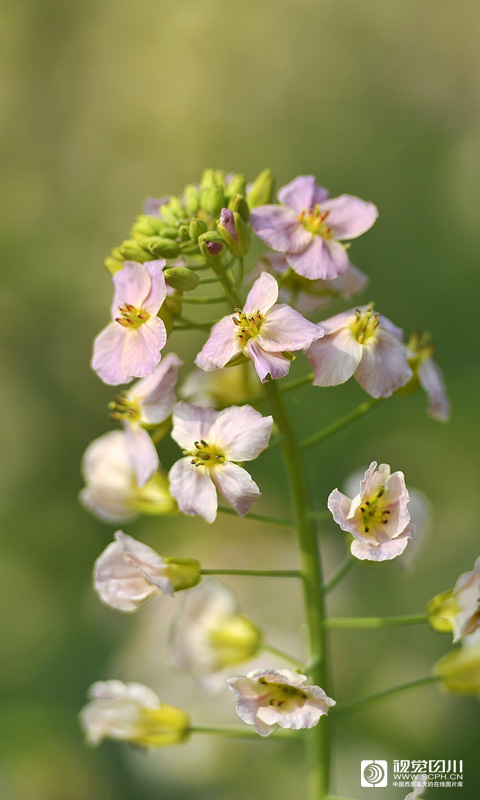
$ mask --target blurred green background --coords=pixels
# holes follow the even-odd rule
[[[133,617],[123,617],[100,605],[90,588],[91,564],[111,538],[114,527],[95,521],[77,503],[80,458],[89,441],[111,427],[105,408],[113,393],[88,368],[92,338],[106,322],[112,289],[101,260],[123,238],[146,196],[178,192],[209,166],[244,172],[250,179],[269,165],[282,185],[300,173],[315,174],[334,196],[345,191],[377,202],[381,216],[373,230],[352,245],[352,260],[372,277],[363,301],[375,299],[378,308],[406,330],[432,330],[453,403],[453,422],[444,427],[425,416],[425,396],[393,400],[308,456],[318,509],[351,472],[376,458],[405,471],[408,485],[424,490],[435,508],[429,544],[410,573],[395,563],[357,567],[331,599],[334,614],[418,613],[433,594],[449,587],[479,556],[477,510],[479,466],[473,446],[478,414],[478,334],[476,328],[479,247],[478,180],[480,169],[479,60],[480,6],[472,0],[323,0],[246,0],[242,3],[119,1],[6,0],[2,16],[2,241],[2,393],[3,401],[0,593],[2,609],[0,797],[10,800],[187,800],[302,797],[305,788],[301,748],[276,742],[197,741],[145,757],[115,745],[86,749],[75,718],[91,682],[110,677],[149,682],[165,700],[191,710],[196,722],[234,721],[232,697],[204,697],[188,676],[175,676],[168,661],[166,639],[172,604],[166,597]],[[372,708],[337,725],[336,793],[366,798],[373,792],[359,788],[359,762],[367,758],[464,758],[466,785],[456,793],[466,800],[478,798],[480,783],[477,767],[480,714],[476,700],[448,699],[433,688]],[[126,529],[164,553],[199,557],[205,566],[296,565],[295,545],[288,532],[222,517],[212,527],[197,521],[140,520]],[[434,660],[450,647],[450,639],[419,627],[403,630],[333,634],[336,699],[345,699],[428,673]],[[301,651],[299,594],[289,584],[232,580],[246,612],[267,628],[273,644]],[[302,389],[292,406],[301,435],[322,426],[366,397],[355,383],[333,390]],[[273,454],[253,466],[264,493],[257,510],[287,513],[283,474]],[[345,536],[326,523],[322,541],[329,571],[344,557]],[[191,358],[202,343],[197,335],[182,334],[169,348]],[[387,796],[404,798],[397,788]]]

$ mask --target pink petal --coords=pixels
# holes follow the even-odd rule
[[[277,195],[280,202],[294,210],[298,214],[305,210],[310,210],[317,204],[324,201],[328,196],[328,191],[321,187],[316,187],[316,180],[314,176],[299,176],[288,184],[280,188]]]
[[[397,389],[411,379],[413,373],[408,364],[405,349],[401,342],[393,335],[379,326],[374,336],[363,345],[363,354],[360,363],[355,372],[355,377],[364,390],[373,397],[388,397]]]
[[[238,328],[233,322],[233,317],[230,315],[223,318],[212,327],[209,338],[195,359],[195,364],[205,371],[210,371],[223,368],[231,358],[241,351],[241,345],[238,338]]]
[[[327,506],[331,513],[335,522],[344,530],[351,531],[351,524],[349,520],[350,510],[352,502],[350,498],[349,498],[337,489],[334,489],[330,494],[327,501]]]
[[[161,358],[161,350],[166,343],[167,337],[166,330],[163,322],[157,316],[152,316],[136,330],[126,330],[122,359],[122,366],[125,371],[136,377],[142,377],[152,374]]]
[[[249,405],[245,405],[240,407],[234,406],[220,412],[210,431],[211,442],[216,444],[225,455],[228,461],[246,461],[254,459],[267,447],[271,434],[274,419],[270,416],[265,417]]]
[[[112,278],[114,285],[114,295],[111,308],[112,320],[119,316],[119,307],[123,307],[125,303],[132,304],[135,308],[140,309],[144,301],[151,291],[152,285],[151,277],[146,265],[131,261],[126,261],[123,269],[115,273]]]
[[[365,473],[364,477],[360,482],[360,498],[369,497],[378,492],[382,485],[384,486],[389,479],[391,470],[389,465],[383,463],[379,465],[377,470],[377,461],[372,461]],[[361,504],[359,500],[357,507]]]
[[[287,305],[280,304],[275,306],[270,310],[261,326],[260,333],[256,338],[257,344],[263,349],[269,352],[288,352],[307,349],[313,341],[321,338],[324,334],[324,328],[307,320],[298,312]]]
[[[232,462],[225,462],[224,464],[214,467],[211,471],[211,475],[214,482],[221,493],[237,512],[240,516],[244,516],[249,511],[256,499],[261,496],[260,490],[247,471]]]
[[[409,500],[409,494],[405,484],[405,478],[403,472],[397,471],[391,474],[386,483],[384,500],[390,510],[389,523],[384,529],[389,538],[394,538],[405,530],[410,521],[410,513],[407,507]]]
[[[315,377],[312,385],[321,386],[332,386],[344,383],[353,375],[362,357],[362,347],[349,329],[342,329],[314,342],[304,354],[313,368]]]
[[[213,424],[217,418],[219,413],[213,409],[200,407],[181,401],[175,406],[173,414],[173,427],[171,436],[183,449],[190,450],[194,447],[194,442],[203,439],[208,441],[211,429]]]
[[[170,596],[174,596],[174,586],[172,582],[166,575],[166,569],[167,565],[164,559],[150,547],[121,531],[115,531],[114,538],[122,545],[124,557],[129,560],[148,582]]]
[[[350,325],[354,323],[356,319],[356,309],[351,309],[335,315],[321,322],[322,327],[324,328],[327,334],[334,333],[340,330],[340,329],[350,327]],[[359,307],[360,310],[363,307]],[[364,307],[366,310],[367,306]]]
[[[159,591],[157,587],[147,582],[136,566],[128,559],[124,557],[124,551],[121,542],[115,541],[108,545],[96,561],[94,565],[94,587],[103,602],[119,610],[129,612],[134,611],[149,600],[158,595]]]
[[[381,561],[393,559],[403,553],[411,536],[410,531],[395,538],[382,543],[378,545],[371,543],[363,542],[355,540],[351,543],[351,549],[352,555],[361,560]]]
[[[314,236],[311,242],[303,252],[297,253],[287,252],[287,260],[292,269],[298,274],[310,280],[323,279],[332,279],[347,271],[350,262],[345,247],[333,239],[325,239],[320,236]]]
[[[117,385],[129,382],[133,376],[125,370],[122,365],[122,355],[126,337],[129,332],[122,326],[115,322],[111,322],[99,333],[95,339],[91,364],[92,368],[106,384],[113,385]]]
[[[450,417],[450,407],[442,372],[436,363],[431,358],[421,362],[418,372],[419,378],[421,385],[428,395],[429,403],[427,411],[431,416],[440,421],[448,421]]]
[[[246,299],[243,311],[247,316],[256,314],[258,310],[263,314],[267,314],[276,302],[278,297],[278,285],[276,279],[267,272],[263,272],[253,285]]]
[[[338,197],[327,200],[322,205],[322,211],[330,211],[327,220],[327,224],[332,226],[333,230],[333,234],[336,239],[351,239],[359,236],[371,228],[375,222],[378,216],[378,210],[374,204],[369,202],[364,201],[357,197],[345,194]]]
[[[130,463],[135,473],[137,482],[139,487],[144,486],[156,471],[159,465],[159,460],[157,451],[148,432],[142,428],[137,424],[132,424],[126,423],[124,426],[126,437],[127,450]]]
[[[186,514],[202,516],[207,522],[211,523],[215,520],[217,511],[217,499],[215,487],[208,471],[203,466],[198,467],[192,466],[190,457],[180,459],[174,464],[169,473],[171,495],[177,500],[180,510]]]
[[[279,353],[269,353],[261,348],[254,339],[250,339],[247,344],[245,354],[252,359],[257,373],[262,382],[266,382],[268,373],[272,379],[277,379],[283,377],[288,374],[290,367],[290,361]]]
[[[139,403],[142,423],[158,424],[164,421],[172,412],[176,399],[174,388],[178,380],[178,372],[183,363],[175,354],[171,353],[164,357],[153,373],[134,384],[128,393],[130,399]]]
[[[165,280],[163,270],[166,265],[165,259],[159,259],[148,262],[144,265],[150,274],[151,282],[151,289],[143,304],[143,308],[153,315],[157,314],[167,295],[167,289]]]
[[[378,320],[380,324],[380,327],[387,331],[393,335],[402,342],[403,340],[403,330],[392,322],[386,317],[382,315],[378,315]],[[364,311],[362,313],[367,310],[368,306],[363,306]]]
[[[342,294],[346,298],[350,298],[363,291],[363,290],[369,282],[369,277],[364,273],[352,264],[350,263],[347,271],[335,279],[331,280],[330,284],[334,289]]]
[[[294,211],[285,207],[273,205],[267,205],[254,208],[251,212],[250,221],[253,231],[259,238],[273,249],[282,252],[300,252],[308,245],[312,238],[312,234],[305,228]]]

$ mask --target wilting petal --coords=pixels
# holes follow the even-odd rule
[[[151,277],[146,265],[131,261],[126,261],[124,267],[113,275],[114,291],[114,295],[111,308],[111,312],[112,320],[119,316],[119,308],[123,306],[127,303],[133,305],[136,309],[141,309],[144,301],[151,291],[152,285]]]
[[[128,331],[117,323],[113,322],[107,325],[95,338],[91,366],[104,383],[111,385],[116,385],[127,383],[132,380],[132,375],[126,371],[122,365],[122,355],[126,338]]]
[[[421,361],[418,371],[419,379],[422,386],[428,395],[429,403],[427,411],[431,416],[440,421],[448,421],[450,417],[450,406],[442,373],[437,364],[431,358]]]
[[[327,200],[322,204],[322,211],[329,211],[327,222],[333,229],[333,234],[336,239],[350,239],[358,237],[372,227],[378,216],[378,210],[374,204],[369,202],[364,201],[357,197],[345,194],[338,197]]]
[[[271,309],[261,327],[260,333],[256,339],[258,345],[269,352],[288,352],[306,349],[314,341],[321,338],[324,334],[324,328],[307,320],[297,311],[286,305],[280,304]]]
[[[250,222],[254,233],[263,241],[273,249],[282,252],[296,253],[304,250],[312,239],[312,235],[302,224],[298,219],[297,214],[291,209],[275,205],[268,205],[254,208],[251,213]]]
[[[174,388],[178,380],[179,369],[184,364],[175,354],[171,353],[164,357],[153,373],[137,382],[132,386],[128,393],[130,399],[139,403],[142,423],[158,424],[164,421],[172,412],[176,399]]]
[[[169,473],[171,495],[177,500],[180,510],[186,514],[202,516],[207,522],[211,523],[215,520],[217,511],[217,501],[216,490],[209,473],[203,466],[195,467],[191,462],[190,456],[179,460],[172,467]]]
[[[151,279],[151,288],[143,303],[143,308],[153,315],[157,314],[167,295],[167,290],[163,270],[166,264],[165,258],[144,263]]]
[[[315,236],[309,246],[302,252],[287,252],[287,260],[292,269],[297,273],[310,280],[322,279],[326,280],[335,278],[339,275],[347,271],[350,263],[345,248],[338,242],[332,239],[325,239],[320,236]]]
[[[324,201],[328,196],[328,191],[322,187],[316,185],[316,180],[314,176],[299,176],[288,184],[280,188],[277,195],[280,202],[285,205],[290,207],[298,214],[305,210],[307,211],[313,208],[317,204]]]
[[[265,417],[249,405],[230,407],[220,412],[210,431],[210,439],[219,449],[229,461],[246,461],[254,459],[267,447],[272,430],[273,420],[271,416]]]
[[[124,426],[126,437],[126,441],[129,460],[135,473],[137,482],[140,487],[144,486],[156,471],[159,465],[159,460],[157,451],[153,442],[148,432],[135,423],[126,423]]]
[[[136,377],[144,377],[152,374],[161,358],[161,350],[165,345],[167,336],[164,324],[158,317],[152,316],[136,330],[126,330],[125,342],[122,357],[122,366],[126,372]]]
[[[397,389],[402,386],[411,378],[413,373],[408,364],[404,347],[395,336],[379,327],[376,332],[375,336],[371,337],[363,346],[363,353],[361,361],[355,372],[355,377],[364,390],[374,397],[388,397]]]
[[[412,535],[409,527],[405,532],[395,538],[379,544],[355,540],[351,544],[351,549],[352,555],[361,560],[383,561],[392,559],[403,553]]]
[[[253,360],[256,371],[261,381],[264,382],[267,380],[267,376],[269,373],[272,379],[277,379],[283,377],[288,374],[290,367],[290,361],[282,355],[277,353],[270,353],[264,350],[252,339],[247,343],[246,350],[246,354]]]
[[[150,547],[121,531],[116,531],[114,537],[117,542],[121,544],[125,559],[128,559],[150,584],[156,587],[169,596],[174,596],[174,583],[167,575],[168,566],[165,560],[154,550]]]
[[[314,342],[304,354],[313,368],[315,377],[312,385],[329,386],[338,385],[344,383],[352,376],[361,360],[363,351],[362,346],[356,339],[347,327]]]
[[[199,441],[208,437],[212,426],[218,416],[218,412],[211,408],[204,408],[181,401],[174,407],[172,437],[184,450],[191,450],[195,441]]]
[[[116,541],[107,546],[94,565],[94,586],[102,601],[108,605],[119,610],[129,612],[134,611],[160,593],[159,589],[147,581],[132,561],[125,557],[122,544]]]
[[[247,296],[243,311],[247,316],[254,315],[259,311],[263,314],[267,314],[276,302],[278,297],[278,285],[276,279],[268,273],[263,272],[255,282]]]
[[[210,371],[220,369],[226,365],[231,358],[241,351],[240,343],[237,336],[238,330],[234,323],[231,315],[223,318],[212,327],[209,338],[195,359],[195,364],[202,369],[206,371]]]
[[[231,462],[227,462],[211,469],[211,477],[226,500],[230,503],[240,516],[246,515],[257,498],[262,495],[258,487],[246,470]]]

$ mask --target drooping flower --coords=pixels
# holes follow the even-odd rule
[[[143,487],[138,487],[128,454],[125,432],[116,430],[108,432],[90,443],[82,459],[82,472],[86,485],[78,497],[83,506],[97,517],[108,522],[127,522],[133,520],[139,513],[156,514],[167,514],[176,511],[176,504],[169,491],[166,474],[158,470]]]
[[[402,331],[385,317],[374,312],[371,304],[344,312],[321,322],[326,332],[325,336],[312,344],[305,354],[315,373],[313,384],[321,386],[332,386],[344,383],[353,375],[365,391],[374,397],[387,397],[411,379],[413,373],[407,362],[406,350],[402,342]]]
[[[411,335],[407,348],[407,354],[408,362],[413,372],[413,377],[411,382],[404,387],[407,394],[409,389],[414,390],[420,385],[427,394],[429,404],[427,408],[427,413],[438,421],[447,422],[450,418],[450,405],[442,372],[432,357],[434,350],[429,333],[420,337],[417,333]]]
[[[404,551],[412,534],[408,507],[409,495],[405,485],[405,480],[402,472],[391,473],[390,466],[382,463],[377,470],[377,462],[372,462],[366,472],[364,478],[360,483],[360,491],[352,500],[337,489],[333,490],[329,496],[327,505],[335,520],[342,530],[352,533],[354,537],[351,547],[352,555],[361,560],[381,561],[393,559]]]
[[[129,459],[135,472],[138,485],[143,486],[153,476],[159,465],[158,453],[150,436],[143,426],[157,426],[169,418],[176,402],[175,387],[178,380],[178,372],[183,363],[175,354],[169,354],[162,360],[153,373],[137,382],[129,389],[117,398],[117,402],[110,405],[114,410],[111,417],[121,420],[124,428]]]
[[[193,674],[209,689],[216,690],[224,685],[223,671],[227,668],[251,659],[258,653],[262,642],[262,634],[254,622],[240,612],[238,600],[230,588],[217,579],[206,580],[185,595],[182,609],[175,621],[172,631],[172,645],[175,662],[178,667]]]
[[[437,661],[433,669],[433,675],[438,676],[442,683],[443,688],[454,694],[465,695],[475,695],[480,697],[480,631],[474,633],[462,639],[461,646],[449,652]]]
[[[114,535],[115,541],[109,544],[95,562],[93,578],[96,591],[104,602],[117,610],[129,612],[134,611],[161,593],[174,597],[175,591],[190,588],[198,583],[201,577],[200,564],[197,560],[184,558],[175,559],[158,555],[153,549],[121,531],[117,531]]]
[[[287,303],[303,314],[311,314],[320,308],[329,304],[339,297],[348,300],[363,291],[369,281],[369,277],[352,264],[349,264],[347,271],[336,278],[328,280],[310,280],[291,270],[284,254],[273,252],[263,254],[254,270],[245,280],[257,278],[265,269],[275,275],[282,277],[279,293],[279,300]]]
[[[156,693],[151,689],[139,683],[123,683],[117,679],[94,683],[88,691],[90,701],[81,711],[79,717],[81,726],[85,733],[87,742],[92,745],[98,745],[105,739],[110,739],[127,742],[143,748],[168,746],[178,744],[187,738],[190,724],[190,717],[181,709],[161,703]]]
[[[217,488],[240,516],[244,516],[261,493],[257,485],[246,471],[236,463],[254,459],[267,447],[273,424],[272,416],[265,417],[248,405],[240,407],[234,406],[220,412],[191,405],[181,401],[174,408],[172,437],[183,449],[185,457],[175,463],[169,473],[171,495],[177,500],[180,510],[189,515],[200,515],[208,522],[215,521],[217,510]]]
[[[283,377],[289,372],[291,359],[287,356],[293,351],[304,350],[325,334],[322,327],[308,321],[290,306],[276,303],[278,296],[278,284],[273,276],[264,272],[255,282],[247,297],[243,310],[235,312],[234,316],[226,316],[213,326],[209,339],[195,359],[196,365],[207,371],[221,369],[235,357],[242,354],[253,361],[258,375],[262,382],[266,382],[268,374],[274,379]]]
[[[327,190],[317,185],[314,176],[300,176],[280,189],[278,195],[281,205],[266,205],[252,209],[250,221],[255,234],[275,251],[284,253],[291,268],[300,275],[311,280],[321,279],[325,280],[332,279],[347,271],[349,264],[347,252],[341,241],[356,238],[371,228],[378,216],[378,211],[375,205],[350,195],[343,195],[329,200]]]
[[[441,632],[453,632],[453,642],[457,642],[462,638],[471,635],[480,628],[480,556],[475,563],[473,571],[461,574],[457,580],[454,588],[435,596],[428,604],[427,609],[430,624],[434,630]]]
[[[295,730],[314,727],[319,721],[321,716],[328,714],[329,708],[337,703],[318,686],[309,686],[305,675],[287,669],[256,670],[245,675],[227,679],[228,688],[236,694],[237,698],[235,708],[237,714],[244,723],[254,725],[256,732],[262,736],[267,736],[276,730],[278,726]]]
[[[143,264],[126,260],[124,268],[113,275],[114,295],[111,310],[112,321],[96,336],[91,364],[94,370],[106,384],[117,385],[130,382],[133,377],[143,377],[152,374],[161,357],[161,350],[165,345],[167,336],[164,324],[160,318],[156,316],[166,297],[165,279],[162,271],[166,263],[163,259],[147,262]]]

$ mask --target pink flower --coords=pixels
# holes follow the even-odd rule
[[[364,306],[335,315],[321,323],[327,332],[322,340],[314,342],[305,354],[315,373],[314,385],[327,386],[339,385],[345,382],[353,375],[364,390],[374,397],[387,397],[411,378],[413,373],[408,364],[406,351],[402,341],[402,331],[385,317],[374,312],[372,306]]]
[[[117,403],[113,405],[115,410],[111,417],[123,421],[128,456],[135,473],[138,486],[144,486],[157,470],[159,465],[158,453],[150,436],[143,426],[158,426],[171,416],[176,400],[174,388],[178,380],[178,372],[183,363],[175,354],[169,354],[162,360],[153,373],[137,382],[121,396],[117,397]]]
[[[115,385],[130,382],[133,377],[142,377],[152,374],[161,357],[160,352],[165,345],[167,336],[164,323],[156,316],[166,297],[166,286],[162,270],[166,262],[162,259],[141,264],[136,262],[125,262],[124,268],[113,275],[114,295],[111,310],[112,321],[98,335],[95,340],[92,361],[92,368],[106,384]]]
[[[427,409],[428,414],[439,421],[446,422],[450,417],[450,405],[442,372],[432,357],[434,350],[429,333],[419,336],[416,332],[410,338],[407,348],[407,355],[409,364],[416,378],[426,393],[429,401]]]
[[[269,205],[253,208],[250,219],[252,227],[257,236],[274,250],[285,253],[289,265],[297,273],[308,279],[332,279],[348,270],[349,261],[346,250],[339,240],[348,240],[358,237],[372,227],[379,213],[375,205],[350,195],[344,195],[328,200],[328,191],[317,185],[314,176],[300,176],[279,190],[278,197],[282,205]]]
[[[179,402],[174,409],[172,437],[183,449],[185,456],[174,464],[169,473],[171,495],[177,500],[180,510],[189,515],[200,515],[208,522],[215,521],[217,509],[216,487],[240,516],[244,516],[261,493],[247,471],[235,463],[254,459],[267,447],[273,424],[272,416],[265,417],[248,405],[240,407],[233,406],[220,412]]]
[[[254,726],[257,733],[262,736],[268,736],[279,727],[297,730],[314,727],[323,715],[328,714],[329,708],[337,703],[318,686],[308,686],[306,676],[287,669],[256,670],[245,675],[227,679],[228,688],[237,695],[235,710],[241,720]]]
[[[248,294],[243,311],[237,311],[234,316],[226,316],[213,326],[210,336],[203,348],[196,358],[195,363],[206,371],[220,369],[240,353],[253,360],[256,371],[262,382],[266,382],[268,373],[272,379],[284,377],[290,369],[290,360],[284,354],[292,351],[303,350],[324,334],[323,328],[308,321],[288,305],[275,305],[278,297],[278,284],[274,277],[266,273],[262,273]]]
[[[410,522],[410,514],[407,508],[409,497],[402,471],[391,474],[390,465],[382,464],[377,468],[377,463],[372,461],[360,485],[360,491],[352,500],[337,489],[333,490],[329,496],[327,505],[336,523],[345,531],[352,533],[355,538],[351,545],[351,553],[360,560],[380,561],[393,559],[404,551],[412,534]]]

